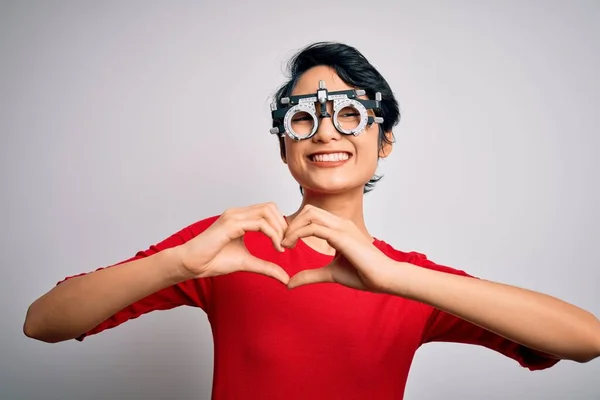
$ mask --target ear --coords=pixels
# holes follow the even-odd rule
[[[386,132],[385,135],[387,139],[383,144],[379,152],[379,157],[382,158],[387,158],[391,153],[393,149],[393,145],[394,141],[393,132],[389,131],[391,132]]]

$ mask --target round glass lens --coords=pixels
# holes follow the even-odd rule
[[[346,106],[339,111],[337,115],[337,120],[339,125],[344,131],[349,132],[353,132],[359,125],[361,121],[361,116],[359,111],[355,108],[351,106]]]
[[[314,128],[314,120],[312,116],[308,112],[304,111],[297,111],[291,118],[290,126],[294,133],[301,138],[309,136],[312,132]]]

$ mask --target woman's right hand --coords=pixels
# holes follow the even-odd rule
[[[270,238],[275,248],[279,251],[284,252],[281,242],[287,228],[287,222],[274,203],[266,203],[240,208],[228,209],[205,231],[191,240],[180,246],[181,268],[185,279],[202,278],[211,277],[241,271],[251,272],[265,275],[274,278],[287,285],[289,278],[288,274],[278,265],[258,258],[249,253],[243,242],[243,235],[250,231],[260,231]]]

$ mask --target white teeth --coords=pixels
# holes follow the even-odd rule
[[[320,162],[331,162],[347,160],[349,158],[349,154],[344,152],[340,153],[318,154],[316,154],[311,157],[313,161]]]

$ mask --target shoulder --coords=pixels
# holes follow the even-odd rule
[[[379,239],[375,239],[375,244],[382,252],[395,261],[409,263],[417,266],[442,272],[456,274],[456,275],[471,276],[466,272],[460,269],[437,263],[429,259],[427,255],[423,253],[415,251],[405,251],[399,250],[384,241]]]
[[[175,245],[184,243],[190,240],[199,235],[209,228],[221,215],[216,215],[205,218],[192,223],[182,228],[168,237],[158,244],[159,247],[171,247]]]

